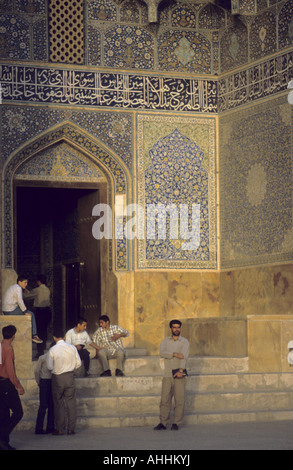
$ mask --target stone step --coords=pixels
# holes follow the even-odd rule
[[[231,393],[241,391],[241,392],[262,391],[293,391],[293,374],[289,373],[244,373],[238,374],[210,374],[189,376],[187,379],[186,389],[187,393],[218,393],[222,392]],[[77,378],[76,383],[77,393],[81,395],[93,397],[98,396],[107,396],[111,395],[116,396],[134,395],[142,396],[146,394],[161,394],[162,375],[158,376],[138,376],[118,378],[110,377]],[[22,381],[26,392],[25,399],[38,398],[38,387],[34,379]]]
[[[276,416],[282,416],[286,419],[293,419],[292,408],[293,392],[248,392],[244,393],[208,393],[191,395],[187,392],[185,411],[185,423],[197,422],[201,418],[201,422],[212,420],[216,422],[228,422],[232,415],[237,415],[239,419],[250,420],[252,416],[271,416],[271,419],[282,419]],[[152,424],[158,419],[160,399],[160,394],[137,396],[78,397],[77,404],[77,410],[78,422],[87,427],[93,426],[94,422],[104,422],[103,426],[110,427],[115,423],[133,423],[129,425],[137,426],[148,421]],[[24,419],[19,425],[19,429],[29,429],[33,430],[39,403],[37,399],[23,401]]]
[[[248,372],[249,368],[248,357],[233,358],[211,357],[199,357],[195,356],[188,359],[187,367],[189,375],[201,374],[199,375],[212,374],[243,373]],[[140,351],[144,352],[144,350],[132,349],[127,350],[126,359],[124,365],[124,372],[126,376],[162,376],[164,369],[164,360],[158,356],[143,356],[137,355]],[[91,357],[90,364],[90,374],[94,376],[99,376],[103,372],[100,361]],[[113,376],[115,376],[116,363],[116,359],[111,359],[109,362],[110,368]],[[81,377],[84,376],[84,368],[83,365],[77,372],[77,377]],[[34,368],[36,363],[35,360],[32,364],[30,376],[34,378]],[[92,347],[91,356],[95,355]]]
[[[188,358],[187,367],[189,375],[200,374],[208,374],[215,373],[217,374],[248,372],[249,366],[247,357],[240,358],[204,357],[195,357],[197,356]],[[154,356],[136,357],[128,356],[125,362],[124,367],[125,375],[130,376],[161,375],[164,369],[164,360],[158,356]],[[91,359],[90,366],[90,373],[94,375],[99,375],[102,371],[100,361],[97,359]],[[110,367],[113,374],[115,374],[116,360],[114,359],[109,361]]]
[[[185,408],[187,412],[205,413],[210,412],[252,411],[263,410],[281,410],[292,409],[293,392],[288,392],[278,391],[272,392],[251,392],[217,393],[199,393],[195,394],[187,393],[186,398]],[[159,411],[160,394],[147,395],[141,396],[134,395],[120,396],[108,395],[110,396],[86,397],[78,395],[77,400],[77,412],[78,416],[110,416],[134,414],[155,413]],[[37,412],[39,402],[38,399],[22,400],[25,415],[29,415],[32,411]]]
[[[189,375],[186,386],[186,399],[185,424],[216,422],[235,422],[273,419],[293,419],[293,373],[249,373],[248,358],[210,358],[190,357],[188,363]],[[90,372],[96,374],[88,378],[82,377],[83,371],[81,367],[80,376],[76,378],[78,427],[154,426],[158,421],[161,389],[164,361],[158,356],[142,356],[138,357],[129,355],[125,363],[125,377],[99,377],[99,360],[91,360]],[[18,427],[20,429],[28,429],[33,431],[39,404],[38,387],[33,377],[22,381],[26,393],[22,398],[24,417]],[[115,361],[110,361],[111,369],[115,372]]]

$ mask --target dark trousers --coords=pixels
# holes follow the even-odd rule
[[[36,423],[35,431],[38,432],[43,431],[44,424],[46,413],[47,411],[47,421],[46,432],[51,432],[55,429],[54,420],[54,407],[52,393],[52,383],[51,379],[40,379],[39,390],[39,395],[40,403]]]
[[[84,347],[78,350],[78,351],[80,358],[84,363],[84,367],[87,372],[89,371],[90,363],[90,354],[88,350]]]
[[[36,308],[35,309],[35,316],[38,334],[39,338],[43,340],[43,343],[37,345],[38,354],[43,356],[46,346],[46,344],[48,336],[48,327],[52,317],[51,311],[50,307],[46,307],[42,308],[38,307]]]
[[[23,410],[20,398],[18,392],[14,386],[9,379],[0,379],[0,439],[9,444],[9,439],[10,435],[13,430],[23,417]]]

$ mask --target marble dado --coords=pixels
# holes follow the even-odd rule
[[[293,368],[288,363],[287,357],[289,352],[287,348],[288,342],[293,339],[293,315],[253,315],[247,317],[247,329],[248,347],[249,367],[250,371],[257,372],[293,372]]]
[[[164,336],[169,334],[168,324],[171,319],[178,318],[183,322],[183,334],[191,341],[191,355],[208,356],[252,356],[251,369],[270,370],[270,361],[262,363],[263,347],[277,355],[272,362],[272,369],[284,370],[284,356],[289,337],[293,337],[293,323],[291,319],[293,295],[293,265],[279,265],[268,267],[250,268],[226,272],[146,272],[134,274],[134,320],[135,346],[147,348],[149,355],[159,354],[159,345]],[[280,329],[283,321],[290,322],[282,329],[287,332],[286,339],[281,332],[269,337],[264,333],[266,328],[270,328],[270,319],[275,319],[280,314]],[[254,335],[264,345],[256,351],[254,345]],[[264,320],[264,328],[260,328],[261,322],[251,322],[250,316]]]

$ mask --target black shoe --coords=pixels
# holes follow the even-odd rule
[[[173,424],[171,428],[171,430],[179,430],[179,428],[177,424]]]
[[[35,433],[37,435],[42,435],[47,433],[43,430],[36,430]]]
[[[100,373],[100,377],[107,377],[111,376],[111,371],[109,370],[104,371],[101,375]]]
[[[153,429],[156,430],[166,430],[166,427],[161,423],[160,423]]]
[[[9,447],[9,446],[6,442],[1,439],[0,440],[0,450],[10,450]]]
[[[116,369],[115,375],[119,377],[123,377],[124,375],[124,374],[120,369]]]
[[[16,448],[11,446],[8,442],[7,444],[8,448],[8,450],[16,450]]]
[[[47,428],[45,434],[53,434],[55,432],[55,428],[50,429],[49,427],[48,430]]]

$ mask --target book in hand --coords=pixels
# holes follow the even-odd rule
[[[180,369],[173,369],[172,372],[174,378],[178,378],[176,375],[175,377],[176,373],[178,373]],[[185,368],[182,373],[182,377],[184,377],[188,376],[187,370]]]

